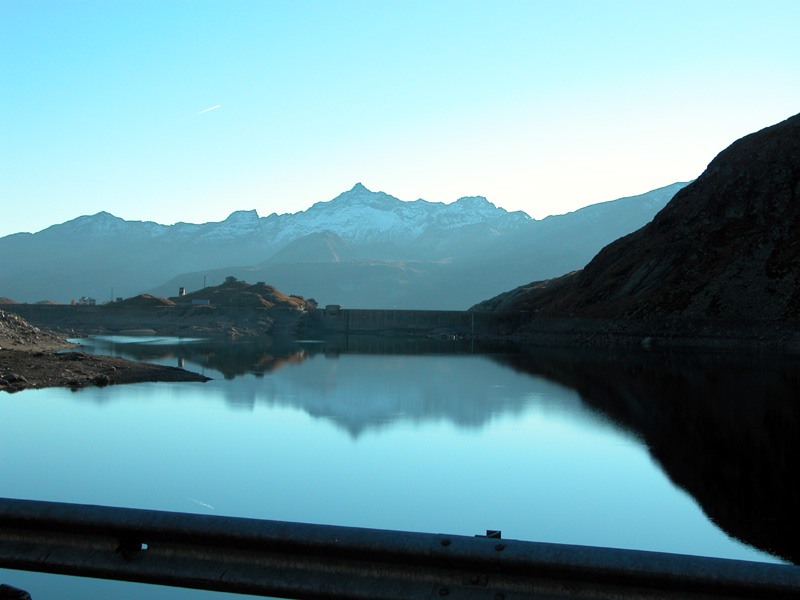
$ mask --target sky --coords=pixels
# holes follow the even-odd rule
[[[233,211],[256,209],[260,215],[297,212],[334,197],[358,183],[400,198],[450,203],[463,196],[481,195],[503,208],[542,217],[696,178],[719,152],[735,140],[800,112],[800,3],[796,0],[502,1],[296,1],[0,0],[0,235],[31,231],[104,210],[124,219],[164,223],[222,221]]]

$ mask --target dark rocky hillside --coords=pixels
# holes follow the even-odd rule
[[[552,280],[535,282],[476,305],[474,309],[530,311],[542,316],[571,317],[635,318],[664,316],[695,319],[796,321],[800,315],[800,114],[780,123],[740,139],[718,155],[698,179],[678,193],[651,223],[603,248],[584,269]]]

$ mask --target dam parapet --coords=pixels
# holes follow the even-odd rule
[[[481,312],[430,310],[345,309],[337,306],[329,306],[323,309],[316,309],[308,311],[307,317],[311,325],[326,333],[333,333],[345,335],[356,334],[431,335],[439,334],[466,337],[506,336],[519,327],[525,318],[524,313]]]

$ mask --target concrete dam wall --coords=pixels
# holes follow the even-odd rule
[[[522,313],[505,313],[483,312],[414,310],[328,309],[310,310],[308,318],[324,332],[344,334],[385,333],[400,333],[423,334],[437,333],[467,336],[505,335],[514,331],[526,316]]]

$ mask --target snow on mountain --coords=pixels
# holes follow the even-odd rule
[[[528,215],[520,211],[511,213],[494,205],[482,197],[464,197],[451,204],[419,200],[407,202],[382,192],[372,192],[359,183],[350,190],[329,201],[316,203],[305,211],[260,217],[256,210],[241,210],[231,213],[225,221],[200,224],[180,223],[168,226],[151,222],[125,221],[106,212],[80,217],[60,225],[56,225],[42,232],[104,236],[132,235],[150,237],[160,236],[183,240],[190,239],[194,243],[252,238],[260,244],[267,253],[276,251],[297,239],[311,234],[329,231],[349,242],[361,244],[388,243],[411,243],[422,234],[431,230],[449,230],[478,223],[489,223],[492,227],[513,228],[530,220]]]
[[[281,245],[306,234],[331,231],[347,241],[359,243],[411,242],[430,228],[447,230],[486,221],[506,219],[506,225],[513,225],[517,221],[521,223],[531,218],[523,212],[511,213],[495,206],[482,197],[462,198],[451,204],[435,203],[420,199],[412,202],[405,202],[383,192],[371,192],[359,182],[350,190],[327,202],[317,202],[306,211],[278,216],[268,227],[267,238]],[[510,214],[512,221],[507,221]]]
[[[123,233],[129,233],[133,231],[142,236],[156,236],[167,232],[171,227],[151,222],[127,221],[104,211],[92,215],[79,217],[61,224],[51,226],[38,234],[44,237],[57,236],[64,234],[73,235],[85,235],[101,237],[113,237]]]
[[[0,238],[0,254],[3,258],[0,280],[2,295],[20,301],[56,300],[62,302],[85,295],[101,298],[111,294],[127,297],[170,282],[163,294],[175,294],[174,286],[195,287],[210,277],[237,267],[267,269],[254,280],[273,280],[282,289],[360,306],[464,307],[525,281],[548,277],[583,266],[605,244],[646,224],[682,183],[640,196],[588,207],[572,213],[535,221],[523,212],[507,212],[480,196],[461,198],[450,204],[421,200],[406,202],[358,184],[332,200],[315,204],[303,212],[260,217],[255,210],[235,211],[224,221],[195,224],[182,222],[167,226],[152,222],[126,221],[105,212],[80,217],[33,234],[16,234]]]
[[[198,237],[205,240],[231,238],[235,238],[260,233],[264,228],[263,223],[256,210],[241,210],[231,213],[227,219],[221,222],[205,224]]]

